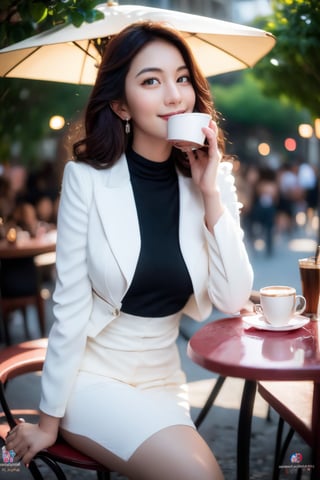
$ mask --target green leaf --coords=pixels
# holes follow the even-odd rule
[[[70,16],[72,24],[77,27],[80,27],[85,20],[85,18],[83,14],[78,11],[75,11],[70,13]]]
[[[104,18],[104,14],[100,11],[96,10],[92,10],[87,12],[86,11],[85,19],[87,23],[92,23],[98,20],[102,20]]]
[[[36,23],[40,23],[46,19],[48,12],[48,10],[45,4],[40,2],[35,2],[37,3],[31,3],[30,6],[30,13],[33,19]]]

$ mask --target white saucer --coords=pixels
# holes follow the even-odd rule
[[[247,324],[255,328],[260,330],[275,331],[287,331],[294,330],[300,328],[309,323],[310,319],[306,317],[301,315],[297,315],[291,318],[288,324],[279,326],[274,326],[267,322],[263,316],[257,315],[252,316],[244,316],[243,319]]]

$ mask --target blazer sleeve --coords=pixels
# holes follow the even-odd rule
[[[207,245],[209,256],[209,271],[208,292],[211,302],[221,311],[227,313],[237,313],[244,305],[250,296],[253,283],[253,270],[247,254],[246,248],[244,244],[244,234],[240,224],[240,209],[242,205],[238,201],[235,185],[234,177],[232,174],[232,165],[228,162],[224,162],[220,165],[218,179],[218,185],[221,197],[225,210],[211,233],[204,225],[204,233],[207,241]]]
[[[47,353],[42,376],[42,393],[40,403],[40,410],[57,418],[64,415],[67,401],[85,349],[88,325],[88,321],[92,307],[92,292],[88,274],[86,257],[87,237],[88,211],[92,195],[92,182],[88,165],[69,162],[65,168],[63,178],[57,225],[58,233],[56,256],[57,276],[55,291],[53,296],[55,321],[50,332]]]

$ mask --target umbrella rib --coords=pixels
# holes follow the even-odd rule
[[[194,37],[211,46],[212,46],[225,53],[229,56],[232,57],[248,68],[249,68],[252,66],[249,64],[237,56],[233,54],[229,51],[225,49],[220,46],[218,46],[211,42],[203,38],[198,34],[190,32],[188,32],[191,37]]]
[[[37,52],[41,47],[41,46],[38,47],[34,49],[34,50],[24,57],[19,61],[12,66],[9,70],[7,70],[3,76],[5,77],[7,76],[13,71],[21,64],[27,59]]]
[[[87,49],[84,48],[75,41],[72,41],[72,43],[84,53],[90,57],[94,60],[96,60],[96,59],[93,55],[89,53],[88,49],[90,44],[90,39],[87,46]]]
[[[81,82],[85,68],[86,56],[90,57],[91,58],[95,61],[97,61],[97,59],[91,54],[90,54],[88,50],[90,45],[90,39],[87,43],[87,45],[86,49],[84,48],[75,41],[71,42],[84,53],[85,53],[84,59],[82,63],[81,70],[79,77],[79,82],[77,83],[81,83]]]

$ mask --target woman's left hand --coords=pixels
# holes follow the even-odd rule
[[[21,460],[26,466],[28,466],[33,457],[41,450],[50,446],[53,445],[56,439],[57,435],[55,431],[49,432],[42,428],[37,424],[26,423],[23,419],[19,419],[19,423],[9,432],[6,438],[6,449],[15,452],[16,458]]]
[[[212,119],[209,126],[202,129],[204,134],[206,135],[208,146],[195,150],[189,150],[185,152],[190,163],[192,177],[194,182],[205,196],[211,195],[217,191],[217,187],[216,183],[217,179],[218,167],[222,157],[222,155],[218,148],[218,143],[217,141],[218,129],[217,125]]]

